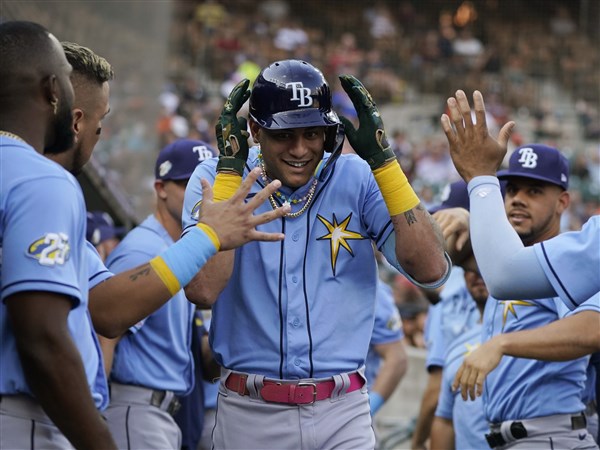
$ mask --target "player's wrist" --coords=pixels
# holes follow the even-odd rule
[[[212,256],[219,250],[220,244],[215,232],[210,226],[202,223],[195,227],[193,227],[179,240],[159,255],[148,262],[172,295],[175,295],[183,286],[187,285],[206,262]]]
[[[371,416],[374,416],[377,412],[383,405],[385,401],[385,400],[382,395],[376,392],[370,392],[369,395],[369,400]]]
[[[396,160],[396,156],[391,146],[384,149],[378,148],[369,153],[369,155],[365,159],[370,166],[372,171],[374,171]]]
[[[242,176],[244,171],[245,161],[241,159],[234,156],[221,156],[217,163],[217,173],[222,173],[226,174]]]
[[[235,171],[218,171],[213,186],[213,200],[216,202],[227,200],[232,197],[241,185],[242,181],[242,177],[241,174]]]
[[[395,159],[374,170],[373,174],[381,192],[391,217],[400,214],[401,214],[413,208],[418,205],[420,201],[399,164]]]

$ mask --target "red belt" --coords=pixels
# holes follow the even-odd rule
[[[330,398],[335,388],[335,382],[331,380],[316,382],[281,383],[275,381],[263,380],[263,386],[260,390],[260,394],[263,399],[268,402],[291,404],[297,405],[304,404],[311,404],[318,401]],[[246,385],[247,375],[231,373],[225,381],[225,386],[230,390],[234,391],[243,396],[250,395]],[[351,392],[360,389],[364,384],[364,379],[356,373],[349,374],[350,384],[346,392]]]

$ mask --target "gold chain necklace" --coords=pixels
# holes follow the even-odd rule
[[[315,193],[318,180],[315,178],[307,194],[300,199],[295,199],[291,201],[278,191],[274,194],[283,200],[283,205],[292,203],[295,204],[305,202],[301,209],[294,213],[290,213],[286,214],[286,217],[291,218],[297,218],[305,212],[312,202]],[[269,182],[268,178],[266,174],[266,169],[262,157],[259,153],[258,158],[260,167],[262,172],[261,177],[265,185]],[[278,206],[272,194],[268,198],[273,209],[277,209]]]
[[[4,136],[26,143],[24,139],[23,139],[17,135],[10,132],[4,131],[5,130],[0,130],[0,136]]]

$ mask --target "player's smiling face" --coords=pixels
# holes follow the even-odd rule
[[[270,179],[279,179],[283,185],[293,188],[298,188],[309,182],[323,157],[324,151],[325,127],[317,127],[276,130],[269,130],[259,127],[256,123],[252,123],[253,134],[260,143],[262,155],[267,173]]]
[[[530,245],[550,238],[558,234],[560,227],[560,217],[563,211],[569,206],[569,194],[557,185],[538,180],[520,177],[510,177],[507,182],[505,198],[505,209],[510,223],[517,232],[525,245]]]

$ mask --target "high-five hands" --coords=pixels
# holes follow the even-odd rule
[[[505,124],[500,131],[497,140],[490,136],[487,128],[483,96],[478,90],[473,93],[473,100],[476,123],[473,122],[470,106],[466,95],[462,90],[458,90],[454,97],[448,98],[447,103],[449,110],[449,115],[443,114],[441,118],[441,123],[450,147],[450,155],[457,170],[463,179],[468,182],[476,176],[489,175],[495,176],[506,154],[508,141],[515,123],[511,121]]]
[[[254,210],[264,203],[270,195],[274,194],[281,185],[280,180],[274,180],[254,196],[246,204],[245,200],[252,186],[261,174],[260,168],[255,168],[248,175],[239,188],[232,197],[224,201],[218,202],[213,202],[213,192],[211,186],[205,179],[201,179],[203,194],[202,207],[200,211],[199,223],[204,223],[214,230],[219,240],[221,250],[229,250],[240,246],[252,240],[263,241],[278,241],[284,239],[284,233],[269,233],[256,231],[256,226],[267,223],[283,216],[291,211],[288,205],[257,215],[253,215]]]

